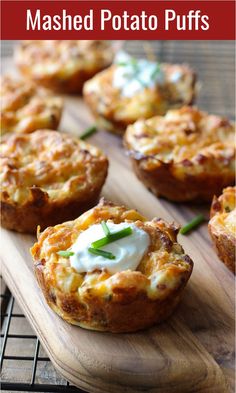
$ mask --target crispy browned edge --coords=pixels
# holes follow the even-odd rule
[[[87,301],[85,305],[77,301],[73,294],[61,294],[56,297],[51,293],[44,276],[41,262],[39,261],[34,263],[34,269],[38,283],[42,290],[49,306],[61,317],[70,323],[87,329],[103,331],[108,331],[114,333],[124,333],[133,332],[147,328],[164,321],[171,315],[181,298],[182,293],[191,273],[189,271],[189,276],[183,281],[182,286],[174,291],[170,296],[163,300],[150,300],[145,293],[137,292],[134,296],[132,293],[133,288],[130,288],[130,292],[122,293],[123,301],[115,302],[101,298],[91,296]],[[58,300],[60,303],[60,308],[57,304]]]
[[[210,219],[208,226],[209,233],[211,237],[216,251],[219,257],[224,264],[235,274],[235,261],[236,243],[236,239],[228,233],[223,231],[219,232],[214,226]],[[210,216],[211,218],[221,210],[221,203],[216,196],[214,196],[211,207]]]
[[[98,67],[94,67],[94,69],[90,71],[80,70],[76,71],[70,78],[63,79],[56,76],[41,76],[36,78],[34,75],[32,75],[27,66],[25,66],[18,64],[18,67],[22,74],[32,80],[37,84],[42,85],[47,88],[59,93],[70,94],[82,94],[82,89],[84,84],[87,80],[92,78],[96,74],[108,66]]]
[[[160,162],[158,167],[148,170],[143,169],[142,162],[146,160],[146,157],[135,158],[135,153],[129,152],[134,170],[138,178],[143,182],[145,186],[157,196],[161,196],[175,202],[185,202],[189,201],[200,202],[207,202],[211,201],[214,194],[218,195],[224,187],[234,184],[234,174],[229,176],[221,175],[218,173],[211,175],[204,173],[200,175],[193,175],[195,176],[186,175],[183,180],[177,179],[172,172],[173,163],[164,163]]]
[[[191,275],[193,267],[193,262],[188,255],[185,259],[190,266],[189,270],[185,270],[182,274],[180,285],[171,292],[166,298],[153,300],[148,297],[144,291],[134,287],[120,288],[118,287],[112,290],[119,297],[115,301],[111,296],[103,297],[98,297],[90,293],[86,298],[86,303],[81,303],[73,293],[68,294],[58,291],[52,293],[44,275],[44,260],[34,260],[34,269],[38,283],[42,290],[49,306],[61,317],[69,323],[88,329],[103,331],[108,331],[114,333],[124,333],[133,332],[148,328],[165,320],[171,315],[179,302],[182,296],[183,291]],[[104,200],[101,202],[106,204],[110,202]],[[177,230],[174,236],[177,236]]]
[[[62,109],[62,107],[58,116],[54,115],[56,114],[51,114],[50,117],[49,122],[46,127],[47,127],[48,130],[57,130],[59,126],[61,119]],[[21,134],[14,131],[10,131],[12,132],[7,132],[2,135],[1,136],[1,141],[3,142],[7,140],[10,137],[17,134]],[[28,134],[33,133],[33,132],[38,130],[38,128],[36,128],[32,127],[31,129],[25,132],[22,133],[24,134]]]
[[[4,201],[1,202],[1,225],[6,228],[20,232],[31,233],[36,233],[37,226],[39,225],[42,230],[46,228],[68,220],[74,219],[84,212],[92,207],[97,203],[99,196],[101,190],[106,178],[108,169],[108,160],[106,163],[107,167],[104,170],[103,180],[95,187],[91,191],[87,196],[87,198],[82,200],[78,197],[76,200],[73,195],[71,197],[64,200],[51,202],[46,193],[37,187],[31,187],[32,200],[22,205],[17,205],[13,203]]]
[[[134,121],[133,122],[127,121],[117,121],[110,117],[108,118],[101,115],[103,114],[98,113],[95,106],[93,104],[93,100],[90,99],[91,94],[84,94],[83,92],[83,97],[86,103],[89,107],[93,115],[98,123],[99,124],[105,129],[110,132],[120,136],[124,135],[125,132],[128,125],[133,124],[138,118]],[[196,97],[196,88],[197,74],[193,71],[192,70],[193,78],[192,85],[191,87],[192,91],[192,95],[190,101],[188,102],[183,102],[179,103],[178,107],[181,107],[183,105],[189,105],[189,106],[193,105]],[[109,127],[106,127],[106,123],[109,123]],[[155,113],[153,113],[153,116],[155,116]]]

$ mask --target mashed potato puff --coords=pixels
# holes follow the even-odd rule
[[[35,232],[38,224],[43,228],[75,217],[95,204],[107,175],[108,161],[100,150],[70,135],[48,130],[38,130],[31,134],[14,135],[9,137],[1,143],[0,151],[1,157],[1,217],[3,227],[21,232]]]
[[[84,82],[92,77],[98,72],[102,70],[111,64],[113,57],[113,50],[110,44],[106,41],[92,40],[41,40],[37,41],[23,41],[20,46],[16,49],[15,56],[15,61],[21,73],[38,84],[42,85],[50,89],[64,93],[81,93]]]
[[[102,199],[99,204],[75,220],[52,227],[47,228],[44,232],[38,234],[38,240],[31,250],[34,261],[34,268],[39,284],[50,307],[67,322],[89,329],[116,332],[131,332],[149,327],[166,319],[173,311],[180,299],[184,288],[192,272],[193,262],[185,253],[176,240],[178,228],[160,219],[149,221],[135,210],[130,210],[122,206],[117,206]],[[59,255],[60,250],[71,249],[72,245],[81,234],[93,225],[100,223],[105,220],[111,220],[117,224],[123,222],[134,224],[148,235],[150,243],[136,270],[129,270],[119,271],[113,274],[106,269],[79,273],[71,264],[70,259]]]
[[[183,108],[168,111],[164,117],[157,116],[146,120],[141,120],[128,127],[124,139],[125,146],[131,158],[135,172],[139,178],[155,195],[165,197],[170,200],[179,202],[192,200],[199,202],[211,200],[214,194],[218,195],[225,186],[233,184],[235,176],[235,149],[234,142],[235,128],[234,124],[224,118],[203,112],[193,107],[181,107]]]
[[[140,83],[141,87],[135,94],[129,94],[138,83],[139,77],[134,74],[132,86],[127,86],[127,91],[123,94],[121,88],[117,87],[117,83],[119,68],[118,64],[114,64],[106,70],[98,74],[93,78],[85,83],[83,91],[85,101],[90,108],[98,123],[107,130],[122,135],[129,124],[131,124],[141,118],[149,118],[156,115],[163,115],[171,108],[179,107],[185,104],[191,104],[194,99],[196,88],[196,77],[194,72],[186,65],[160,64],[161,83],[153,81],[152,75],[150,77],[149,84]],[[140,70],[141,77],[145,72],[145,68]],[[126,81],[123,85],[127,85]]]
[[[30,133],[38,129],[46,128],[47,129],[57,129],[60,121],[62,111],[63,103],[61,98],[53,96],[50,92],[43,88],[37,86],[31,82],[20,79],[16,79],[9,75],[7,75],[1,78],[0,92],[1,94],[1,115],[0,119],[1,125],[1,133],[4,138],[11,133]]]
[[[235,262],[236,240],[236,187],[228,187],[222,191],[224,192],[217,199],[216,195],[213,199],[211,207],[211,218],[208,225],[209,232],[211,236],[216,250],[219,257],[223,262],[231,271],[235,273]]]

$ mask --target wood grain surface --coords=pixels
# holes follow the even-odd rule
[[[205,225],[188,236],[179,236],[179,241],[195,263],[193,274],[185,292],[182,302],[172,317],[165,323],[144,332],[118,335],[88,331],[69,325],[52,312],[46,304],[34,278],[29,250],[35,239],[30,236],[3,230],[1,234],[2,239],[1,256],[3,277],[15,296],[53,363],[63,376],[72,383],[90,392],[108,393],[113,392],[153,392],[166,393],[203,392],[221,393],[234,391],[234,276],[218,259],[214,251]],[[138,180],[132,172],[129,161],[123,150],[121,140],[101,130],[88,140],[103,149],[108,155],[110,162],[109,176],[101,195],[116,202],[136,208],[149,218],[156,216],[183,224],[200,211],[208,215],[208,205],[204,207],[180,204],[173,204],[153,196]],[[88,110],[80,99],[75,97],[66,97],[65,102],[65,110],[60,129],[78,135],[93,122]],[[7,60],[4,67],[11,63]]]

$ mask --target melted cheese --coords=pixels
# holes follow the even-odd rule
[[[42,233],[38,235],[38,241],[30,251],[36,260],[45,260],[44,269],[50,280],[59,286],[61,290],[74,291],[77,284],[77,294],[82,299],[90,295],[104,297],[115,296],[120,291],[144,291],[151,299],[162,298],[179,287],[182,277],[186,277],[187,272],[191,273],[192,267],[190,258],[187,259],[180,245],[176,242],[176,234],[173,227],[161,220],[148,221],[135,210],[128,210],[122,206],[107,205],[102,201],[98,206],[85,213],[76,220],[48,228]],[[97,226],[101,227],[101,220],[105,220],[110,227],[128,225],[135,229],[135,243],[132,247],[131,235],[114,243],[113,253],[122,248],[123,255],[128,255],[129,250],[133,253],[133,257],[137,258],[135,264],[140,261],[137,267],[133,266],[128,267],[126,257],[122,260],[123,266],[119,265],[119,269],[115,268],[113,273],[106,270],[92,270],[99,267],[89,261],[88,272],[78,272],[77,268],[81,269],[79,258],[73,266],[72,258],[63,258],[56,253],[60,250],[66,250],[75,247],[77,240],[81,240],[82,255],[86,244],[82,244],[82,234],[86,233],[86,242],[90,243],[93,238],[88,230]],[[104,268],[104,264],[111,261],[102,261],[100,269]],[[103,234],[96,231],[96,237]],[[125,240],[125,246],[120,242]]]
[[[48,196],[52,200],[62,200],[73,195],[73,198],[78,197],[86,199],[92,190],[102,184],[106,175],[108,162],[106,158],[99,149],[84,142],[70,135],[54,131],[40,130],[28,135],[14,136],[10,137],[0,145],[1,165],[1,189],[3,197],[6,194],[11,199],[18,203],[25,203],[32,198],[33,186],[42,193],[46,192]]]
[[[40,77],[44,76],[49,77],[56,75],[61,79],[67,79],[74,75],[74,73],[80,70],[91,71],[95,69],[101,69],[109,65],[112,61],[113,55],[113,51],[109,44],[105,41],[93,40],[39,40],[35,41],[23,41],[23,42],[16,52],[16,61],[19,66],[26,67],[29,73],[36,77]]]
[[[225,226],[236,238],[236,208],[228,214],[227,215],[224,220]]]
[[[141,120],[130,126],[126,133],[125,139],[127,147],[138,155],[150,157],[149,162],[147,159],[147,165],[158,165],[158,160],[167,163],[183,163],[184,170],[191,171],[204,171],[208,165],[208,170],[215,170],[215,166],[227,167],[233,171],[233,164],[235,151],[234,140],[235,126],[225,119],[199,111],[195,108],[188,107],[184,107],[179,110],[171,110],[163,117],[158,116],[144,121]],[[176,171],[182,171],[182,167],[175,167]]]
[[[9,76],[1,77],[1,86],[0,90],[1,98],[1,130],[2,134],[9,132],[22,133],[26,133],[34,131],[37,129],[46,128],[57,128],[61,116],[62,106],[62,102],[61,98],[52,96],[48,91],[40,87],[37,87],[29,81],[21,80],[16,80]]]

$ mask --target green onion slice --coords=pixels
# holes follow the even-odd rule
[[[156,63],[156,68],[153,72],[151,76],[151,79],[157,78],[156,77],[161,71],[161,69],[159,63]]]
[[[96,132],[97,132],[97,128],[96,125],[92,125],[94,126],[89,127],[80,135],[80,139],[84,140],[88,138],[88,137],[92,135]]]
[[[128,64],[128,62],[117,62],[116,65],[118,66],[122,66],[126,67]]]
[[[128,228],[125,228],[120,231],[114,233],[110,233],[110,235],[103,238],[97,240],[91,243],[91,245],[94,249],[98,249],[99,248],[115,241],[119,239],[123,238],[132,234],[132,228],[130,227],[126,227]]]
[[[104,233],[106,237],[109,237],[111,234],[106,222],[104,221],[101,222],[101,223]]]
[[[74,252],[65,250],[64,251],[62,250],[60,251],[58,251],[57,254],[63,257],[68,258],[69,258],[69,257],[74,255]]]
[[[91,248],[88,248],[88,251],[93,254],[96,255],[98,255],[108,259],[115,259],[116,257],[110,252],[109,252],[102,250],[93,248],[89,247]]]
[[[200,225],[204,220],[205,222],[205,217],[201,214],[198,215],[188,223],[185,225],[180,229],[180,233],[184,235],[188,233],[190,231],[194,229]]]

